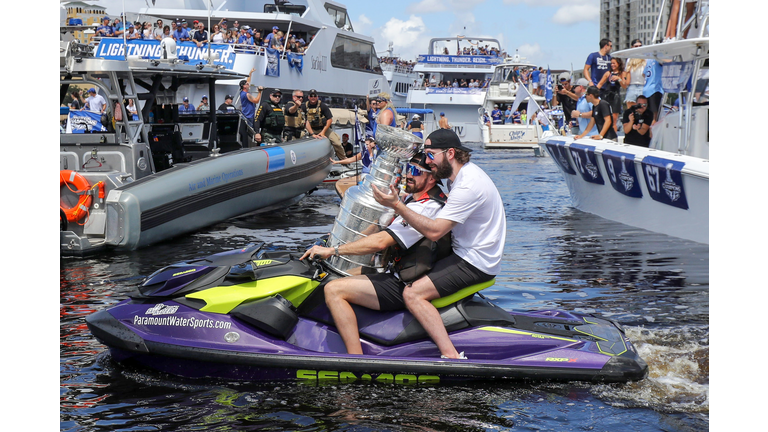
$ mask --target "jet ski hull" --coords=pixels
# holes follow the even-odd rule
[[[493,325],[474,326],[451,332],[451,338],[455,345],[467,353],[469,360],[441,359],[437,348],[428,338],[387,346],[363,339],[364,355],[347,355],[340,337],[333,327],[308,317],[300,317],[285,339],[256,328],[242,319],[226,314],[202,312],[186,305],[172,301],[157,304],[152,302],[128,300],[111,309],[91,315],[86,320],[93,335],[110,348],[113,359],[118,362],[135,364],[174,375],[193,378],[215,378],[250,381],[271,380],[332,381],[349,382],[359,380],[371,380],[411,384],[473,379],[549,380],[566,381],[623,382],[643,379],[647,374],[647,366],[618,326],[592,317],[587,318],[613,334],[602,346],[590,336],[580,338],[554,335],[507,326]],[[512,318],[521,321],[541,319],[552,322],[550,317],[562,312],[547,311],[531,313],[509,313]],[[410,321],[408,312],[392,313],[389,320],[379,321],[380,328]],[[441,309],[445,321],[452,308]],[[575,316],[569,313],[565,320],[572,321]]]

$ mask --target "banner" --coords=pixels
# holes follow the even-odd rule
[[[103,132],[107,131],[106,127],[101,122],[101,115],[100,113],[83,110],[81,111],[70,111],[68,119],[66,133],[80,133]]]
[[[490,56],[469,55],[463,56],[441,55],[420,55],[416,58],[418,63],[435,64],[446,64],[485,65],[492,65],[499,64],[503,61],[500,57]]]
[[[267,64],[265,74],[266,76],[270,76],[279,77],[280,73],[280,65],[279,58],[280,54],[278,50],[271,48],[266,48],[266,52]]]
[[[602,185],[604,185],[604,180],[597,164],[597,160],[595,152],[595,146],[591,146],[575,143],[570,144],[570,152],[575,165],[583,180],[587,182]]]
[[[481,94],[485,92],[482,88],[457,88],[447,87],[443,88],[437,87],[427,87],[426,90],[426,94],[463,94],[467,95],[474,94]]]
[[[693,68],[693,61],[689,62],[672,62],[662,64],[662,72],[661,81],[664,91],[668,93],[679,93],[684,87],[690,90],[690,84]]]
[[[548,103],[552,100],[553,94],[553,86],[552,77],[549,66],[547,70],[546,81],[546,87],[545,98]]]
[[[162,49],[158,40],[127,40],[128,56],[139,56],[146,59],[162,59]],[[96,48],[95,57],[114,60],[125,60],[125,48],[122,38],[103,38]],[[186,56],[189,60],[189,64],[207,63],[208,49],[208,43],[199,48],[193,41],[177,42],[176,53],[178,57]],[[233,68],[236,55],[231,44],[211,44],[211,53],[219,53],[219,60],[214,61],[214,64],[222,65],[231,70]]]
[[[626,153],[605,149],[602,153],[603,162],[610,182],[614,189],[620,193],[629,197],[638,198],[642,198],[643,196],[637,172],[636,172],[634,160],[635,154]]]
[[[286,52],[288,63],[291,69],[297,69],[301,74],[303,69],[303,55],[291,52]]]
[[[683,209],[688,209],[687,201],[684,189],[682,174],[682,169],[686,163],[679,161],[675,161],[652,156],[646,156],[642,161],[642,165],[648,191],[652,198],[656,201]]]
[[[563,172],[573,175],[577,175],[575,171],[572,167],[567,157],[567,151],[565,147],[565,143],[560,141],[553,140],[547,141],[545,145],[548,152],[557,165],[560,167]]]

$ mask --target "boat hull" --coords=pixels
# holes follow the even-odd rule
[[[329,160],[332,150],[328,140],[304,139],[278,146],[249,148],[176,166],[110,191],[107,200],[106,244],[115,248],[133,250],[228,219],[296,199],[320,184],[329,172]]]
[[[577,209],[628,225],[701,243],[709,244],[709,162],[705,159],[605,140],[583,139],[576,141],[571,137],[556,136],[540,141],[541,148],[549,153],[562,173],[570,193],[573,205]]]

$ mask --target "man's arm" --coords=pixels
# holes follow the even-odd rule
[[[608,116],[604,116],[604,124],[602,129],[599,134],[599,135],[592,136],[593,139],[603,139],[603,138],[608,131],[612,126],[611,122],[612,122],[611,114],[606,115]],[[594,118],[590,123],[594,122]],[[588,130],[590,129],[589,127]]]
[[[339,255],[364,255],[380,251],[396,244],[394,239],[388,232],[381,231],[376,233],[349,243],[338,245]],[[300,260],[310,257],[318,256],[324,259],[326,259],[335,254],[335,249],[331,247],[326,247],[315,245],[304,253],[301,257]]]
[[[592,80],[590,72],[591,68],[591,65],[587,64],[585,64],[583,71],[583,77],[589,81],[590,83],[590,85],[594,85],[597,83],[593,83]]]
[[[384,194],[373,184],[373,194],[376,201],[383,205],[394,209],[397,214],[401,216],[404,220],[420,233],[432,241],[437,241],[447,233],[452,230],[457,223],[446,219],[432,219],[415,212],[400,201],[398,193],[394,186],[390,186],[390,194]]]
[[[633,129],[634,123],[634,114],[630,113],[627,118],[628,121],[624,122],[623,125],[623,129],[625,134],[627,134]]]
[[[590,120],[588,125],[582,133],[581,133],[575,137],[575,139],[579,139],[583,137],[590,131],[591,131],[595,124],[595,119],[590,117]]]
[[[377,121],[377,124],[383,124],[388,125],[392,123],[393,117],[392,111],[387,109],[383,109],[378,118],[382,119]]]

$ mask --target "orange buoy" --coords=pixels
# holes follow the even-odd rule
[[[71,222],[75,222],[81,219],[87,213],[92,201],[92,196],[84,192],[88,191],[91,187],[87,180],[81,175],[75,171],[69,170],[60,170],[60,187],[65,185],[73,192],[80,194],[79,200],[75,206],[71,208],[60,206],[61,210],[65,213],[67,220]],[[70,185],[74,186],[75,190],[70,187]]]

